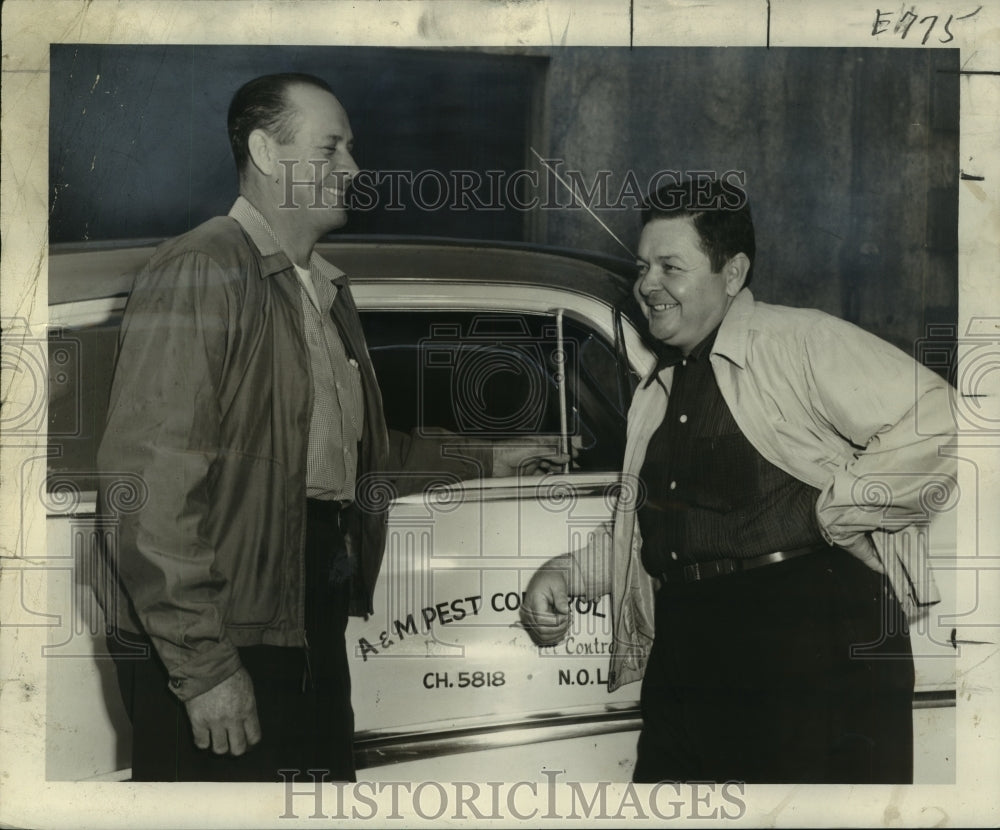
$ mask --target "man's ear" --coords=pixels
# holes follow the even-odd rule
[[[264,176],[274,176],[276,165],[276,158],[273,139],[263,129],[254,129],[248,138],[248,150],[250,161]]]
[[[724,267],[727,295],[731,297],[735,297],[743,287],[750,268],[750,263],[749,258],[742,252],[735,255],[728,261]]]

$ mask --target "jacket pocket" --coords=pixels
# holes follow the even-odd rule
[[[279,464],[272,460],[230,452],[224,459],[214,489],[213,531],[217,553],[216,566],[227,583],[229,591],[226,621],[229,626],[263,627],[273,623],[281,612],[285,581],[286,518],[284,475]]]

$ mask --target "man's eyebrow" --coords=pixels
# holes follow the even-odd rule
[[[669,252],[664,254],[651,257],[651,259],[661,262],[672,260],[676,263],[679,263],[681,267],[689,267],[687,261],[680,253]],[[636,258],[636,266],[650,268],[650,262],[638,256]]]
[[[327,145],[332,144],[336,144],[344,141],[344,137],[339,134],[331,134],[324,139],[324,144]],[[353,139],[346,142],[349,148],[353,147],[354,143]]]

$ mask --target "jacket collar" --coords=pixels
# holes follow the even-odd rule
[[[291,269],[293,264],[278,244],[267,221],[257,208],[243,196],[239,196],[233,205],[228,215],[236,221],[250,237],[262,256],[261,277],[268,277]],[[342,286],[347,284],[346,274],[319,255],[313,250],[310,260],[310,270],[325,276],[336,285]]]
[[[747,345],[750,329],[750,323],[754,310],[754,298],[749,288],[743,288],[735,297],[719,328],[712,353],[723,356],[741,369],[745,368]]]

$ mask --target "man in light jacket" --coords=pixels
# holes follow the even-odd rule
[[[585,547],[551,560],[531,578],[521,619],[538,644],[558,643],[570,624],[567,596],[613,596],[614,631],[608,690],[642,678],[642,724],[634,780],[732,780],[752,782],[904,783],[912,780],[912,697],[914,677],[907,622],[938,599],[923,547],[903,538],[922,528],[955,485],[955,461],[946,448],[955,431],[951,387],[896,348],[859,328],[821,312],[757,303],[748,289],[756,253],[750,206],[717,183],[711,190],[684,181],[658,190],[644,208],[635,293],[660,348],[658,366],[639,386],[629,412],[624,486],[612,522],[591,535]]]

